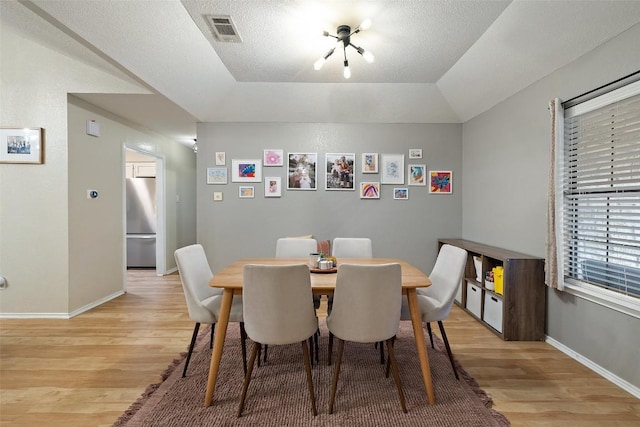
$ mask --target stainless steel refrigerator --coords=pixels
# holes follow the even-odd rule
[[[127,268],[156,268],[156,262],[156,178],[126,178],[126,209],[127,251]]]

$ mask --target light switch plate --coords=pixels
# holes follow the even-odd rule
[[[94,120],[90,120],[86,122],[86,133],[91,136],[98,137],[100,136],[100,128],[99,124],[95,121]]]
[[[223,199],[223,193],[221,192],[215,192],[214,191],[213,196],[214,201],[222,201]]]

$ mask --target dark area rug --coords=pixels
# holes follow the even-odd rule
[[[242,425],[283,426],[510,426],[508,420],[501,414],[491,409],[492,401],[469,374],[458,364],[460,381],[456,380],[442,342],[434,335],[436,349],[428,348],[436,400],[436,405],[428,405],[423,384],[410,322],[402,322],[397,337],[395,348],[408,411],[403,414],[392,375],[385,379],[385,366],[380,364],[379,351],[371,344],[346,343],[343,358],[333,415],[327,412],[334,364],[327,366],[328,333],[324,322],[321,322],[320,363],[312,368],[318,411],[316,418],[312,415],[300,344],[269,347],[268,361],[254,370],[242,418],[236,418],[243,377],[238,323],[229,325],[213,405],[207,408],[203,405],[211,353],[208,343],[208,328],[201,333],[199,342],[192,357],[186,379],[181,377],[184,359],[176,360],[163,375],[161,383],[149,386],[144,395],[119,418],[113,427],[170,426],[178,427]],[[334,344],[334,361],[337,354],[337,340]]]

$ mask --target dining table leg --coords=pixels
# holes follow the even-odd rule
[[[233,296],[233,290],[225,288],[223,292],[219,315],[216,327],[216,331],[214,341],[208,378],[204,406],[210,406],[212,402],[213,397],[221,360],[230,314]]]
[[[426,390],[428,403],[432,405],[435,404],[435,396],[432,381],[430,368],[422,326],[422,322],[420,309],[415,288],[407,289],[407,297],[417,350],[419,360],[424,384]]]

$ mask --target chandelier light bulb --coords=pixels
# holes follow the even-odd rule
[[[316,70],[320,70],[326,61],[327,60],[323,57],[319,59],[314,63],[314,69]]]
[[[375,58],[375,57],[370,51],[366,51],[366,49],[362,55],[366,62],[370,64],[374,62]]]
[[[372,23],[371,19],[367,18],[360,24],[359,28],[363,30],[366,30],[370,28],[372,24]]]
[[[351,73],[348,62],[346,59],[344,62],[344,69],[343,74],[345,79],[349,79],[351,77]]]

